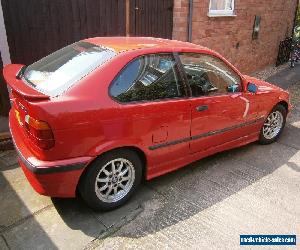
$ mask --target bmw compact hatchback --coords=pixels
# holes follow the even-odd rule
[[[19,162],[28,180],[36,191],[41,194],[54,197],[73,197],[79,193],[89,206],[98,210],[110,210],[124,204],[138,187],[143,178],[148,180],[184,166],[198,159],[255,141],[265,144],[273,142],[279,137],[284,127],[287,114],[291,108],[288,92],[268,83],[242,74],[219,54],[207,48],[189,43],[155,38],[107,38],[86,39],[67,46],[28,66],[12,64],[4,67],[4,78],[12,90],[11,97],[12,107],[9,118],[12,137],[19,156]]]

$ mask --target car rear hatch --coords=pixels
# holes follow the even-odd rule
[[[11,113],[19,127],[18,131],[22,132],[24,136],[24,141],[26,137],[34,149],[37,145],[41,150],[49,149],[54,146],[54,135],[48,122],[49,116],[46,109],[49,107],[51,100],[58,99],[62,95],[69,91],[72,87],[80,82],[82,78],[88,75],[98,67],[105,63],[115,56],[116,52],[112,49],[97,45],[84,41],[80,41],[67,46],[51,54],[28,66],[12,64],[4,67],[4,77],[11,90],[12,109]],[[52,124],[55,121],[51,120]]]
[[[54,141],[52,130],[51,130],[49,125],[45,122],[37,120],[33,118],[32,114],[34,114],[37,107],[35,105],[37,102],[46,101],[50,99],[48,95],[41,93],[35,89],[25,82],[22,78],[22,70],[24,65],[11,64],[4,67],[3,72],[4,78],[11,90],[10,97],[12,107],[10,113],[10,121],[14,125],[13,127],[15,131],[11,131],[13,135],[17,133],[19,138],[34,152],[39,151],[44,148],[48,148],[53,145]],[[34,128],[31,128],[33,124]],[[32,123],[36,122],[36,124]],[[40,131],[45,130],[42,132]]]

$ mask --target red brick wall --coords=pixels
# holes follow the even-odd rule
[[[209,0],[193,0],[192,42],[198,44],[208,47],[217,51],[224,56],[244,73],[250,73],[264,68],[269,65],[274,65],[277,57],[279,42],[284,39],[287,35],[291,35],[296,7],[298,0],[235,0],[235,11],[236,17],[208,17],[207,15],[209,8]],[[173,39],[187,41],[187,28],[188,0],[174,0],[174,12]],[[259,38],[256,40],[252,40],[252,34],[255,15],[261,15],[261,20]]]

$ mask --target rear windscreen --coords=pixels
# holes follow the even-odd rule
[[[61,49],[38,61],[27,67],[24,72],[23,76],[26,81],[36,89],[41,92],[50,96],[56,96],[61,94],[72,86],[82,78],[87,75],[96,68],[112,58],[116,55],[115,51],[106,47],[102,47],[86,42],[81,41],[70,45]]]

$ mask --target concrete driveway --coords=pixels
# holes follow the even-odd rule
[[[79,199],[52,199],[38,195],[31,188],[17,164],[15,151],[0,152],[0,249],[157,249],[231,249],[250,248],[239,246],[239,234],[295,234],[300,236],[300,93],[300,84],[296,84],[291,87],[295,108],[288,118],[287,126],[280,140],[272,145],[263,146],[255,143],[198,161],[180,170],[143,184],[139,191],[128,204],[115,211],[106,213],[95,213],[85,206]]]

